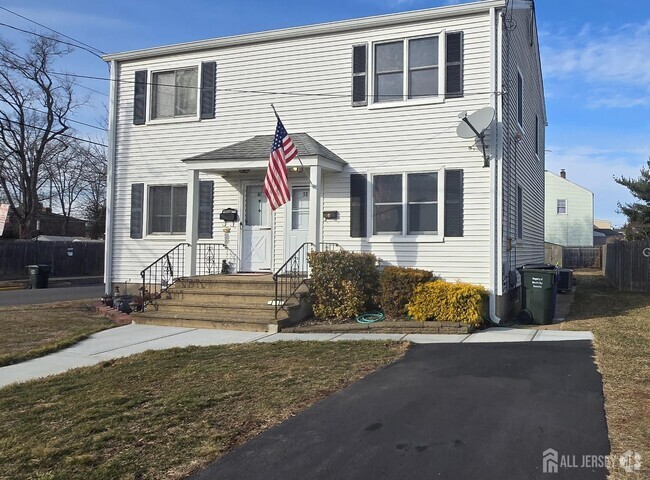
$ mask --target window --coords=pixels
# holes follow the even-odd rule
[[[151,119],[159,119],[196,116],[197,112],[198,77],[198,67],[191,68],[152,73],[152,106]]]
[[[383,102],[404,100],[406,90],[408,99],[438,96],[439,68],[439,41],[438,36],[433,37],[419,38],[406,41],[397,41],[375,45],[375,102]],[[403,75],[406,70],[407,76]]]
[[[377,175],[373,177],[373,234],[411,235],[424,234],[436,234],[438,230],[438,178],[437,173],[413,173],[404,174]]]
[[[567,214],[567,200],[565,199],[557,199],[557,214]]]
[[[523,128],[523,81],[520,71],[517,74],[517,121],[519,126]]]
[[[149,199],[148,203],[149,209],[148,215],[149,221],[149,233],[165,233],[172,234],[186,232],[187,189],[184,185],[182,186],[153,186],[149,187]]]
[[[522,240],[523,236],[523,191],[521,187],[517,187],[517,238]]]

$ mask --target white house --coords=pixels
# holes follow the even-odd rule
[[[109,183],[106,242],[106,285],[140,282],[140,271],[172,249],[174,262],[184,262],[184,275],[217,273],[210,262],[227,260],[236,272],[276,272],[304,242],[337,244],[346,250],[372,252],[388,264],[429,269],[443,278],[483,285],[492,293],[490,307],[493,321],[511,317],[519,280],[515,270],[524,263],[544,261],[544,135],[546,112],[533,1],[494,0],[199,41],[107,55],[111,70]],[[261,189],[276,123],[271,104],[275,105],[302,158],[289,163],[292,201],[272,213]],[[480,142],[456,135],[460,112],[473,112],[486,106],[497,112],[486,133],[486,167]]]
[[[545,171],[545,241],[568,247],[577,247],[594,246],[594,197],[591,191],[567,179],[565,170],[561,169],[560,176],[550,171]]]

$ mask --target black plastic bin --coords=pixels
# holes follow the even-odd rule
[[[49,276],[51,269],[50,265],[44,264],[40,264],[38,265],[28,265],[27,267],[29,275],[30,288],[35,289],[42,289],[48,287],[48,282]]]
[[[522,278],[522,305],[523,309],[529,312],[532,317],[533,324],[552,324],[555,314],[557,291],[557,286],[559,279],[559,272],[557,267],[551,264],[528,264],[519,268],[518,271]]]
[[[561,268],[559,270],[559,277],[557,289],[558,293],[572,292],[573,282],[573,270],[569,269]]]

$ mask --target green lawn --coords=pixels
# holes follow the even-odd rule
[[[8,307],[0,307],[0,366],[11,364],[47,354],[71,345],[94,333],[115,326],[110,320],[97,315],[86,307],[87,301],[75,301],[46,304]]]
[[[602,375],[605,399],[605,407],[612,453],[617,456],[628,450],[636,451],[642,455],[642,470],[637,473],[629,474],[620,469],[613,469],[610,478],[623,479],[650,478],[650,295],[646,293],[621,292],[612,288],[599,271],[576,271],[576,277],[578,281],[575,300],[566,322],[558,325],[562,330],[589,330],[594,333],[597,365]]]
[[[315,403],[320,399],[400,357],[406,349],[406,343],[357,341],[353,342],[289,342],[201,347],[149,352],[48,378],[0,389],[0,479],[140,479],[181,478],[212,461],[235,446]]]

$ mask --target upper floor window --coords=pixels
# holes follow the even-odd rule
[[[151,119],[162,119],[180,117],[189,117],[197,115],[198,77],[198,67],[153,73],[152,78],[152,102]]]
[[[425,97],[437,96],[439,92],[439,40],[437,36],[376,44],[374,66],[375,71],[374,98],[375,102],[383,102]]]
[[[557,214],[567,214],[567,200],[565,199],[557,199]]]

